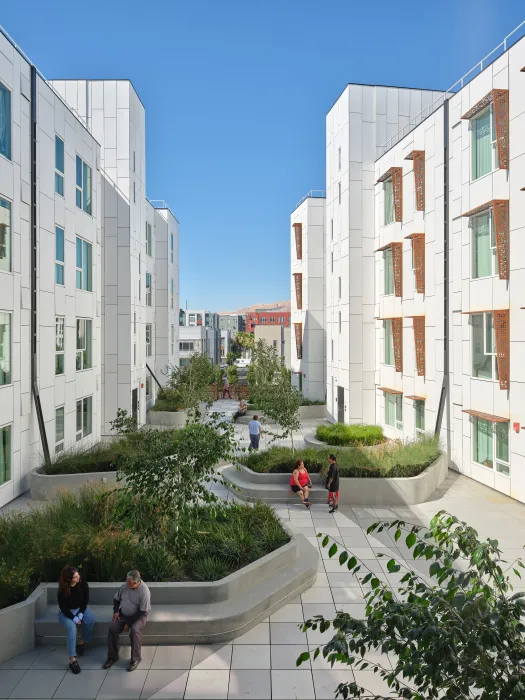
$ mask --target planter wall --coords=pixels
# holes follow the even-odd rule
[[[316,438],[314,433],[305,433],[304,438],[305,446],[320,449],[330,449],[334,451],[341,449],[347,449],[352,448],[352,445],[343,446],[337,445],[331,445],[323,441],[321,441]],[[367,450],[374,451],[383,449],[390,441],[388,439],[387,441],[377,445],[366,446],[362,446],[362,449]]]
[[[316,419],[322,419],[326,418],[326,405],[312,405],[310,406],[301,406],[299,409],[299,417],[301,420]]]
[[[339,504],[354,506],[397,506],[414,505],[427,501],[431,495],[444,481],[448,472],[448,459],[446,455],[442,455],[422,473],[415,477],[402,478],[398,477],[388,478],[340,478]],[[235,495],[245,501],[252,502],[260,500],[271,503],[279,503],[298,502],[298,496],[290,494],[289,485],[290,474],[263,474],[254,472],[244,466],[240,469],[231,466],[222,471],[222,477],[233,486]],[[313,487],[310,498],[314,502],[326,502],[327,494],[319,474],[311,474]]]
[[[84,485],[89,483],[98,484],[106,484],[110,487],[117,486],[116,471],[85,473],[46,475],[43,471],[43,467],[31,472],[29,478],[29,486],[32,499],[49,501],[54,499],[60,490],[67,490],[76,493],[78,493]]]
[[[185,411],[155,411],[151,410],[149,413],[149,423],[153,425],[175,427],[183,427],[186,423],[187,419],[187,415]]]

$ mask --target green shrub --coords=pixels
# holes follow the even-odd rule
[[[328,454],[335,453],[341,477],[358,477],[367,478],[390,477],[408,477],[417,476],[435,461],[440,455],[439,439],[433,436],[424,436],[406,444],[398,442],[386,443],[380,448],[373,451],[356,448],[323,449],[307,448],[293,452],[289,447],[272,447],[265,451],[248,453],[240,458],[241,463],[253,471],[260,473],[292,473],[297,459],[301,459],[310,473],[320,473],[325,476],[328,469]]]
[[[322,400],[312,400],[302,396],[301,402],[301,406],[325,405],[326,405],[326,401]]]
[[[346,425],[342,423],[338,423],[331,425],[318,425],[316,432],[316,438],[321,441],[325,442],[329,445],[337,446],[358,445],[370,446],[379,444],[384,441],[383,431],[381,426],[356,424],[350,425]]]
[[[183,400],[179,391],[175,389],[164,388],[159,391],[154,406],[149,410],[156,411],[165,411],[174,412],[183,410]]]

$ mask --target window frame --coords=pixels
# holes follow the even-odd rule
[[[146,375],[145,382],[145,390],[146,400],[150,400],[153,398],[152,391],[152,385],[151,376],[148,371]],[[148,391],[149,388],[149,393]]]
[[[416,438],[417,437],[425,434],[425,401],[417,399],[414,402],[414,411],[415,417],[414,421]],[[422,418],[423,427],[418,426],[418,416],[420,419]]]
[[[151,224],[147,221],[146,222],[146,254],[150,257],[152,257],[153,253],[152,229],[152,228]]]
[[[392,177],[389,177],[384,180],[383,185],[383,225],[387,226],[395,222],[395,209],[394,200],[393,181]],[[387,188],[389,188],[391,193],[391,208],[387,211]]]
[[[93,260],[92,243],[81,237],[76,234],[75,247],[75,257],[76,271],[75,282],[77,290],[82,291],[92,292],[93,290],[92,278]],[[84,263],[87,252],[88,262],[86,267]],[[79,248],[81,261],[80,268],[78,263],[79,259]],[[87,283],[84,287],[85,279],[87,277]],[[79,284],[79,278],[80,280],[80,287]]]
[[[65,316],[56,315],[55,318],[55,376],[61,376],[65,374]],[[61,363],[62,371],[58,371],[59,357],[61,357]],[[58,340],[62,340],[60,349]]]
[[[12,201],[0,195],[0,208],[9,212],[9,223],[5,225],[8,229],[5,233],[4,243],[2,244],[6,250],[6,254],[5,258],[0,258],[0,260],[8,260],[7,269],[2,269],[0,266],[0,272],[9,274],[13,274],[13,240],[12,221],[13,217],[12,210]],[[4,206],[6,204],[9,206]]]
[[[471,149],[470,168],[471,182],[474,182],[484,177],[493,173],[498,169],[499,164],[496,127],[495,123],[494,106],[493,101],[485,108],[473,116],[469,122],[469,127],[471,131],[470,147]],[[475,161],[476,151],[475,145],[476,135],[475,122],[482,118],[488,112],[490,113],[489,126],[491,137],[491,169],[480,175],[477,174],[477,162]]]
[[[170,232],[170,263],[173,264],[174,262],[174,234]]]
[[[0,389],[9,386],[13,385],[13,311],[9,310],[0,310],[0,317],[5,314],[8,319],[8,323],[2,323],[2,326],[8,325],[8,337],[7,342],[8,346],[7,351],[7,359],[0,355]],[[8,368],[6,372],[5,365]]]
[[[12,162],[12,98],[12,90],[0,80],[0,90],[3,90],[8,97],[9,103],[9,110],[7,142],[7,151],[8,152],[4,153],[0,151],[0,155],[10,162]]]
[[[170,331],[171,329],[170,344],[170,348],[171,350],[170,355],[174,355],[174,351],[175,333],[175,325],[171,323]]]
[[[91,318],[76,318],[76,360],[75,367],[77,372],[88,370],[93,368],[93,324]],[[84,345],[79,347],[79,340],[81,340],[83,335],[84,339]],[[79,333],[79,328],[83,328],[83,333]],[[88,362],[90,364],[84,364]]]
[[[12,481],[13,477],[13,434],[12,423],[8,423],[0,426],[0,457],[3,453],[3,446],[4,444],[3,431],[8,429],[8,437],[6,441],[7,445],[6,455],[7,457],[7,466],[5,470],[6,478],[0,482],[0,487]]]
[[[384,394],[385,398],[385,425],[397,430],[402,431],[403,429],[403,394],[393,394],[385,392]],[[393,404],[394,408],[394,425],[388,422],[389,415],[388,406]]]
[[[383,296],[393,296],[395,292],[393,254],[392,247],[390,246],[383,250]],[[391,282],[391,285],[386,283]]]
[[[145,323],[145,339],[146,357],[152,357],[153,351],[153,323]]]
[[[179,351],[182,352],[193,352],[194,350],[194,341],[189,341],[185,340],[187,341],[179,341]],[[185,345],[192,346],[190,347],[182,347]]]
[[[472,280],[494,278],[498,273],[497,249],[493,210],[494,209],[490,208],[475,215],[470,218],[471,236],[470,234],[471,256],[471,266],[470,275]],[[492,251],[492,272],[488,275],[483,275],[475,274],[475,269],[476,265],[475,258],[475,238],[477,230],[476,223],[480,219],[488,215],[489,231],[488,239],[489,243],[489,251]]]
[[[153,306],[153,292],[152,275],[150,272],[146,272],[146,293],[145,300],[146,306],[151,307]]]
[[[471,378],[483,381],[494,382],[499,381],[496,348],[494,322],[493,312],[483,312],[469,315],[469,324],[471,327],[470,339],[471,345]],[[491,364],[491,377],[476,376],[474,364],[474,356],[476,345],[474,337],[474,333],[477,331],[478,327],[473,324],[476,317],[482,317],[482,337],[481,344],[483,351],[483,357],[492,357]],[[492,316],[492,337],[491,339],[492,351],[487,352],[487,328],[488,316]]]
[[[340,181],[338,184],[338,204],[341,205],[342,198],[341,183]]]
[[[63,139],[56,134],[55,135],[55,193],[64,198],[64,189],[65,167],[65,143]],[[58,161],[58,142],[62,143],[62,170],[60,169]],[[59,182],[60,184],[60,190],[59,187]]]
[[[92,407],[93,409],[92,395],[77,399],[76,404],[76,442],[78,442],[92,434],[93,416]],[[89,431],[87,433],[87,428],[84,419],[87,414],[86,406],[90,407]],[[79,426],[79,415],[80,417],[80,429]],[[78,411],[80,406],[80,412]]]
[[[174,279],[170,277],[170,308],[174,310]]]
[[[55,225],[55,285],[65,286],[65,231],[62,227]],[[62,242],[62,259],[59,258],[58,248],[59,232],[61,232]],[[57,281],[60,276],[63,281]]]
[[[393,330],[392,319],[383,319],[383,364],[388,367],[394,367],[395,365],[394,351],[393,336]],[[392,363],[388,362],[388,355],[387,350],[391,351],[391,357]],[[390,336],[391,344],[387,349],[387,340]],[[390,328],[389,334],[387,329]]]
[[[64,405],[55,408],[55,455],[63,451],[65,442],[65,406]],[[62,414],[62,435],[60,439],[58,436],[58,414],[61,410]]]
[[[492,473],[501,475],[510,478],[510,422],[493,422],[474,416],[472,434],[472,462],[478,466],[488,470]],[[477,440],[480,421],[490,426],[490,430],[492,447],[492,455],[491,466],[477,460],[478,455],[479,445]],[[498,444],[500,439],[498,436],[498,428],[500,431],[504,425],[507,431],[506,440],[507,456],[507,460],[498,457]],[[502,465],[507,472],[501,470],[497,465]]]
[[[75,163],[76,167],[76,175],[75,179],[76,193],[75,199],[76,203],[76,207],[80,209],[90,216],[92,216],[93,202],[93,172],[92,167],[85,162],[82,157],[77,154]],[[87,193],[86,180],[89,180],[89,200]],[[87,176],[89,170],[89,179]],[[80,178],[80,185],[79,182],[79,176]]]

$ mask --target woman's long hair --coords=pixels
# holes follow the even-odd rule
[[[71,592],[71,581],[74,574],[78,572],[77,568],[67,564],[62,570],[60,574],[58,582],[60,590],[64,595],[69,596]],[[76,585],[80,585],[81,581],[80,582]]]
[[[297,459],[296,462],[296,469],[299,469],[301,465],[302,463],[303,465],[303,460],[301,459]]]

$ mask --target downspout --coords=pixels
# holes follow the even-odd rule
[[[31,237],[31,384],[45,463],[50,462],[50,455],[37,380],[38,375],[37,370],[37,170],[36,166],[37,154],[37,136],[36,132],[37,126],[37,75],[35,66],[31,65],[30,71],[31,89],[31,132],[30,143],[31,165],[31,210],[30,215]]]
[[[444,112],[443,116],[444,130],[444,218],[443,226],[444,246],[444,327],[443,332],[444,344],[443,367],[443,379],[439,404],[436,421],[435,432],[436,437],[440,435],[444,411],[450,386],[449,370],[449,98],[444,100]]]
[[[146,367],[150,374],[153,378],[160,389],[164,388],[162,386],[151,369],[147,363],[146,362]]]

